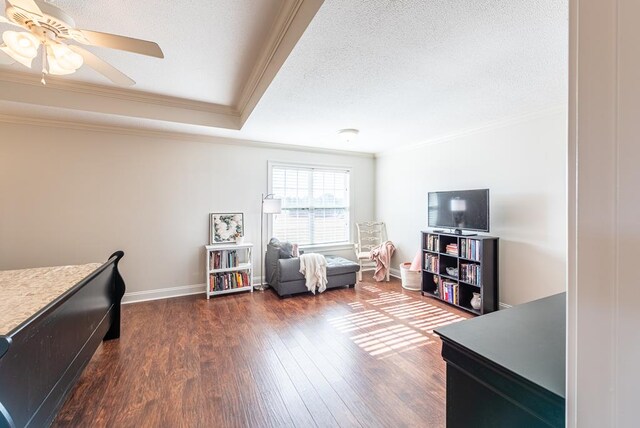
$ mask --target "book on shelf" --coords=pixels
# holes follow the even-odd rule
[[[441,299],[459,306],[459,286],[456,282],[444,279],[439,282],[438,293]]]
[[[460,254],[465,258],[473,260],[480,260],[480,241],[475,239],[466,238],[461,240],[461,249]]]
[[[437,255],[431,254],[425,254],[424,257],[425,257],[425,261],[424,266],[425,266],[425,270],[436,273],[439,272],[439,259]]]
[[[429,235],[431,234],[427,235],[427,240],[426,244],[427,250],[437,252],[439,251],[439,236],[435,235]]]
[[[218,250],[210,252],[210,270],[224,269],[237,267],[239,264],[239,259],[238,255],[237,250]]]
[[[479,286],[482,284],[481,279],[482,270],[480,265],[472,263],[461,263],[459,270],[460,275],[459,277],[461,281],[475,285]]]
[[[217,273],[210,274],[209,283],[210,292],[222,291],[250,286],[250,281],[248,272],[237,272]]]

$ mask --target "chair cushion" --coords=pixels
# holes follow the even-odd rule
[[[361,268],[358,264],[352,261],[339,256],[329,255],[325,257],[327,261],[327,275],[338,275],[348,273],[356,272]]]
[[[339,256],[326,255],[325,258],[327,262],[327,277],[357,272],[360,268],[359,264]],[[278,261],[279,267],[280,282],[283,282],[299,280],[304,280],[305,277],[299,271],[300,267],[299,258],[294,258],[290,259],[282,259]]]

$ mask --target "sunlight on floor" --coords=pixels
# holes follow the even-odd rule
[[[380,359],[387,358],[400,352],[405,352],[423,346],[440,343],[435,337],[433,330],[441,326],[464,320],[465,318],[433,305],[400,292],[392,291],[384,291],[374,286],[365,286],[361,288],[378,295],[375,299],[368,299],[363,302],[353,302],[348,305],[355,313],[329,319],[331,325],[344,333],[362,331],[349,338],[367,353]],[[367,305],[379,306],[379,309],[366,309]],[[395,321],[393,325],[386,325]]]
[[[420,316],[428,316],[431,314],[439,312],[444,312],[442,309],[422,301],[413,301],[409,303],[405,303],[381,308],[384,311],[401,319],[405,319]]]
[[[382,310],[402,320],[409,320],[409,324],[431,334],[435,328],[456,322],[466,319],[440,308],[422,301],[414,301],[414,302],[382,308]]]
[[[430,340],[420,332],[401,324],[397,324],[387,328],[380,329],[370,332],[350,337],[355,343],[371,355],[376,356],[391,351],[409,347],[414,348],[416,344]]]
[[[361,302],[353,302],[348,304],[351,308],[355,310],[364,308],[364,304]]]
[[[411,297],[398,292],[380,292],[378,298],[366,300],[366,303],[376,306],[398,302],[412,300]]]
[[[329,322],[340,331],[344,332],[348,332],[381,324],[388,323],[393,321],[391,318],[376,310],[366,310],[357,313],[330,319]]]

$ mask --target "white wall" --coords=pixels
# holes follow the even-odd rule
[[[569,193],[570,197],[567,337],[567,426],[584,428],[597,427],[638,427],[638,393],[640,389],[640,322],[637,249],[640,245],[640,201],[638,190],[640,183],[640,145],[637,140],[640,133],[640,60],[637,49],[640,42],[640,29],[636,23],[640,12],[640,3],[636,0],[614,0],[608,1],[570,0],[570,70],[570,122]]]
[[[208,240],[208,213],[213,212],[243,212],[245,216],[245,240],[259,244],[260,194],[267,191],[267,164],[268,160],[352,166],[352,191],[357,193],[357,203],[352,210],[353,221],[372,219],[374,207],[373,196],[374,159],[370,156],[333,154],[235,144],[189,141],[121,133],[24,125],[0,124],[0,269],[10,269],[103,261],[118,248],[125,251],[122,268],[128,291],[143,297],[158,297],[163,294],[144,294],[149,290],[196,286],[168,293],[200,290],[205,280],[203,246]],[[253,264],[259,267],[256,250]]]
[[[565,291],[566,245],[566,188],[567,114],[565,109],[558,108],[500,125],[431,143],[413,149],[382,154],[377,160],[376,173],[376,214],[378,219],[386,222],[389,237],[399,248],[393,260],[394,268],[404,261],[411,261],[420,247],[420,231],[427,228],[427,195],[429,191],[490,188],[491,234],[500,238],[499,285],[500,301],[510,306]]]

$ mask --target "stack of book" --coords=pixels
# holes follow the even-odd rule
[[[215,273],[210,275],[210,292],[221,291],[249,286],[250,284],[248,274],[247,272],[229,272],[227,273]]]
[[[447,245],[445,249],[446,254],[457,256],[458,256],[458,247],[457,243],[451,243]]]

